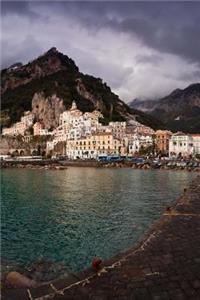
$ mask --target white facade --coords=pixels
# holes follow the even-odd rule
[[[3,128],[2,131],[2,135],[14,135],[14,127],[11,127],[7,128]]]
[[[131,135],[129,135],[128,142],[128,152],[130,155],[134,155],[135,153],[140,151],[141,148],[146,148],[152,145],[153,144],[153,140],[152,135],[147,135],[143,134],[143,135],[138,134]]]
[[[191,135],[192,137],[193,142],[194,154],[200,154],[200,134],[193,134]]]
[[[15,136],[20,135],[25,135],[26,129],[27,131],[32,124],[33,124],[34,116],[31,112],[28,111],[23,114],[25,115],[21,117],[21,121],[14,124],[12,127],[8,128],[3,128],[2,133],[2,135],[11,135]]]
[[[28,111],[26,112],[25,112],[23,117],[21,117],[21,122],[22,122],[28,126],[26,127],[30,127],[33,123],[34,119],[34,114],[29,111]]]
[[[169,156],[171,157],[180,155],[182,156],[186,156],[193,155],[194,151],[193,140],[192,136],[184,134],[185,133],[176,133],[171,136],[171,138],[169,142]]]
[[[40,129],[40,135],[44,136],[47,135],[51,135],[51,133],[47,130],[49,129]]]

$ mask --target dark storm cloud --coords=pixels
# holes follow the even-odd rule
[[[162,3],[156,2],[119,2],[121,1],[113,2],[74,2],[50,1],[20,2],[16,1],[12,2],[8,1],[4,1],[2,5],[2,14],[14,14],[25,15],[33,19],[38,16],[34,9],[34,5],[42,9],[46,8],[50,14],[58,14],[68,16],[72,16],[79,22],[84,24],[89,29],[96,29],[104,27],[111,28],[117,31],[121,31],[136,35],[147,45],[160,51],[167,52],[183,56],[189,59],[200,61],[200,3],[190,2],[167,2]]]
[[[30,9],[30,2],[28,1],[2,1],[1,12],[2,15],[18,15],[20,16],[25,15],[30,17],[31,18],[36,18],[37,16],[37,14],[33,13]]]
[[[127,32],[131,34],[136,35],[148,46],[157,50],[183,56],[184,57],[191,60],[200,62],[200,19],[188,26],[176,27],[172,24],[169,24],[167,28],[163,26],[161,26],[156,22],[142,19],[130,18],[132,19],[127,19],[121,22],[111,21],[110,26],[116,30],[119,31]]]
[[[2,14],[16,13],[17,14],[26,14],[29,10],[29,3],[27,2],[11,1],[2,1]]]
[[[200,52],[200,3],[191,2],[109,2],[45,1],[6,1],[2,2],[2,66],[6,67],[17,61],[26,62],[35,58],[54,46],[75,60],[81,71],[103,78],[123,99],[129,99],[140,96],[151,97],[163,95],[178,87],[184,87],[188,84],[199,80]]]

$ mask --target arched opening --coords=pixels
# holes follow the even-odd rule
[[[46,155],[46,151],[42,151],[42,156],[44,157]]]
[[[38,154],[37,150],[33,150],[32,152],[32,156],[37,156]]]
[[[17,150],[15,150],[13,154],[16,156],[19,156],[19,151]]]
[[[24,150],[21,150],[20,152],[20,156],[24,156],[25,154]]]

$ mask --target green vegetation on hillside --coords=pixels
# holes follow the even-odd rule
[[[129,115],[135,114],[138,121],[155,129],[161,126],[161,122],[159,122],[152,117],[131,108],[119,99],[119,97],[113,93],[106,83],[103,82],[102,79],[80,73],[78,68],[75,64],[73,60],[58,52],[54,47],[46,53],[35,60],[15,70],[2,70],[2,86],[4,89],[2,96],[1,108],[2,112],[2,126],[8,126],[20,120],[20,118],[23,114],[23,112],[32,109],[32,99],[35,93],[43,93],[46,98],[55,94],[61,99],[62,99],[66,109],[69,109],[73,100],[75,100],[78,107],[82,112],[95,110],[95,103],[97,103],[101,110],[104,116],[102,122],[107,123],[110,121],[125,121]],[[80,94],[77,89],[77,84],[83,84],[85,90],[93,99],[86,99],[84,92]]]

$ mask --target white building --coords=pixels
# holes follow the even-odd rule
[[[153,140],[152,135],[146,134],[134,134],[132,135],[128,135],[128,151],[129,155],[133,155],[137,152],[138,152],[143,148],[147,148],[152,145],[153,145]]]
[[[8,127],[10,128],[3,128],[2,131],[2,135],[14,135],[14,128],[12,127]]]
[[[24,115],[25,116],[21,117],[21,122],[22,122],[28,126],[26,127],[28,127],[32,126],[34,119],[34,114],[29,111],[25,111],[27,112],[24,112]]]
[[[78,111],[75,101],[73,101],[71,109],[63,112],[63,113],[60,114],[59,120],[59,124],[62,125],[66,123],[71,124],[78,126],[80,121],[80,117],[84,114],[79,110]]]
[[[68,139],[73,139],[80,138],[82,135],[87,136],[85,135],[90,135],[97,130],[97,129],[99,122],[99,118],[103,117],[103,116],[99,111],[87,112],[84,113],[79,110],[76,105],[75,101],[73,101],[71,109],[60,114],[59,121],[60,126],[59,130],[61,130],[63,125],[64,126],[68,125],[68,129],[67,136]],[[65,130],[64,128],[63,132],[64,136],[66,134]]]
[[[177,132],[171,136],[171,138],[169,142],[169,155],[170,157],[182,155],[180,156],[186,156],[193,155],[194,152],[193,139],[191,135],[188,135],[181,132]]]
[[[191,134],[191,135],[193,142],[194,154],[200,154],[200,134]]]
[[[30,111],[28,111],[23,114],[25,115],[21,117],[21,121],[15,123],[12,127],[8,128],[3,128],[2,133],[2,135],[9,135],[14,136],[21,135],[25,135],[25,133],[30,127],[33,124],[34,116]]]

